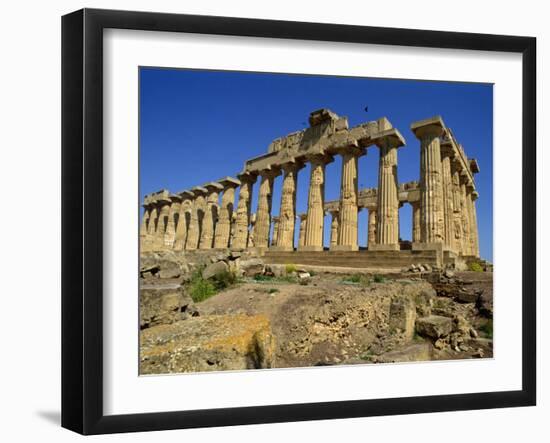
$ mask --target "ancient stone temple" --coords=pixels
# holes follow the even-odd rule
[[[276,262],[343,264],[350,262],[357,264],[403,265],[421,258],[439,264],[450,264],[479,257],[478,229],[475,203],[479,195],[476,190],[474,175],[480,172],[476,160],[467,157],[462,147],[439,115],[412,123],[410,129],[420,143],[420,168],[418,181],[398,183],[398,150],[406,146],[405,138],[385,117],[349,128],[347,117],[341,117],[326,108],[310,113],[308,128],[274,140],[269,146],[267,153],[248,160],[239,174],[202,184],[175,194],[163,190],[147,195],[143,203],[144,211],[140,234],[141,251],[171,250],[238,249],[252,248]],[[358,189],[358,159],[375,146],[379,150],[378,188]],[[337,201],[325,201],[326,166],[337,156],[342,158],[340,197]],[[307,213],[296,213],[297,177],[308,162],[310,166]],[[399,233],[399,207],[409,203],[412,208],[412,242],[401,241]],[[368,240],[366,245],[358,244],[358,213],[365,208],[368,212]],[[274,182],[279,178],[283,181],[279,215],[271,214]],[[259,181],[257,207],[250,207],[255,181]],[[330,239],[324,240],[326,214],[330,214]]]

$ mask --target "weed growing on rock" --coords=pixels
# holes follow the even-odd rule
[[[486,337],[492,339],[493,337],[493,323],[491,319],[489,319],[489,320],[478,328],[478,329],[486,335]]]
[[[471,271],[478,272],[483,272],[483,269],[481,265],[477,262],[470,262],[468,266]]]
[[[291,274],[296,272],[297,270],[297,268],[295,264],[286,264],[285,266],[285,270],[287,274]]]

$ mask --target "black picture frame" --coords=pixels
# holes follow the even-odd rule
[[[342,418],[526,406],[536,405],[536,75],[536,38],[525,37],[402,29],[173,14],[83,9],[64,16],[62,20],[62,426],[83,434],[96,434]],[[232,408],[105,416],[103,410],[103,303],[102,294],[103,274],[103,200],[103,30],[108,28],[324,41],[507,52],[521,54],[523,70],[522,125],[522,222],[522,390],[445,395]]]

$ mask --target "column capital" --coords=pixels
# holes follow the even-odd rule
[[[430,118],[418,121],[411,124],[411,129],[415,136],[420,139],[427,136],[434,138],[440,136],[444,133],[446,128],[441,116],[435,116]]]
[[[455,151],[451,143],[441,143],[440,148],[440,150],[442,158],[450,157],[449,158],[451,159],[452,163],[456,156]]]
[[[237,173],[237,178],[239,179],[241,183],[240,184],[241,186],[246,183],[250,184],[256,182],[258,174],[255,172],[245,170],[238,174]]]
[[[475,201],[479,198],[479,194],[478,192],[474,190],[471,194],[472,200]]]
[[[401,147],[405,145],[405,140],[401,133],[395,128],[391,128],[379,132],[376,136],[372,138],[372,142],[379,147],[383,147],[384,145],[392,147],[397,148]]]
[[[293,159],[289,161],[280,165],[281,169],[288,173],[291,172],[296,172],[305,167],[305,164],[300,160]]]
[[[259,171],[259,175],[263,178],[274,178],[280,175],[281,173],[281,169],[279,166],[269,165],[268,167],[263,169]]]
[[[169,198],[172,203],[181,203],[182,201],[182,199],[180,195],[176,194],[171,194]]]
[[[194,197],[197,197],[201,195],[205,195],[208,194],[208,189],[207,189],[204,187],[200,186],[196,186],[191,189],[193,192]]]
[[[203,186],[207,191],[210,195],[210,193],[222,191],[224,187],[220,183],[214,182],[210,182],[203,185]]]
[[[222,185],[224,190],[228,189],[229,188],[235,188],[241,185],[241,181],[235,178],[228,176],[224,177],[224,178],[217,180],[217,184],[218,183]]]
[[[331,155],[324,152],[318,152],[320,153],[315,153],[306,155],[305,159],[313,164],[318,164],[325,165],[334,161],[334,157]]]
[[[343,155],[348,154],[354,155],[358,157],[366,154],[366,148],[359,146],[357,140],[348,138],[344,140],[339,144],[333,145],[330,149],[330,153]]]
[[[193,192],[188,190],[183,190],[185,191],[181,191],[177,194],[181,197],[182,201],[187,200],[192,200],[195,195]]]

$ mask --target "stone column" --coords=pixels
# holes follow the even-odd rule
[[[213,246],[215,226],[217,219],[219,192],[224,189],[222,185],[216,182],[210,182],[204,185],[208,192],[206,196],[206,204],[199,244],[199,249],[211,249]]]
[[[358,244],[357,240],[358,234],[357,226],[358,214],[358,194],[357,173],[358,157],[364,154],[365,151],[355,146],[348,146],[344,150],[340,150],[342,157],[342,163],[341,186],[339,214],[339,221],[338,242],[333,249],[339,251],[354,251],[358,250]]]
[[[374,208],[368,208],[368,241],[367,245],[369,250],[374,250],[376,242],[377,220],[377,210]]]
[[[474,185],[470,182],[466,184],[466,198],[465,196],[467,218],[468,224],[468,244],[467,249],[468,255],[472,256],[476,256],[476,231],[477,229],[476,222],[474,222],[474,208],[473,201],[474,199],[472,195],[474,191]]]
[[[188,229],[187,240],[185,250],[196,250],[199,245],[199,240],[201,235],[202,223],[206,206],[205,196],[208,194],[208,190],[202,187],[195,187],[191,189],[195,197],[191,212],[190,223]]]
[[[302,250],[304,246],[307,229],[308,222],[307,218],[307,214],[299,214],[298,219],[299,217],[299,237],[298,248]]]
[[[469,180],[466,172],[462,171],[460,178],[460,187],[461,209],[461,221],[463,230],[462,245],[462,254],[466,256],[471,256],[470,229],[470,222],[468,210],[467,199],[467,194],[466,187]]]
[[[441,157],[440,146],[440,137],[444,131],[444,124],[440,117],[435,117],[414,123],[411,128],[421,143],[420,197],[421,201],[421,243],[413,243],[413,249],[436,249],[442,252],[444,237],[444,214],[443,191]]]
[[[253,213],[250,218],[250,222],[248,239],[247,248],[251,248],[255,247],[256,242],[255,241],[255,233],[256,227],[257,217],[255,213]]]
[[[148,224],[147,237],[147,250],[149,251],[153,250],[153,246],[158,219],[158,209],[155,201],[150,204],[150,215]]]
[[[310,183],[308,197],[307,220],[305,224],[304,240],[299,246],[300,250],[311,251],[323,251],[323,245],[324,224],[325,180],[325,170],[326,164],[333,161],[332,156],[320,155],[314,155],[309,158],[311,165]],[[302,236],[302,229],[299,236]]]
[[[479,258],[480,257],[479,248],[479,240],[477,220],[477,214],[475,202],[478,199],[479,195],[476,190],[471,193],[471,209],[472,221],[473,251],[473,255]]]
[[[157,251],[164,249],[164,237],[167,229],[170,213],[171,201],[167,199],[158,200],[159,207],[158,211],[159,213],[158,220],[154,236],[153,245],[153,250]]]
[[[272,217],[273,229],[272,237],[271,241],[270,246],[274,246],[277,244],[277,240],[279,223],[279,218],[278,216],[274,216]]]
[[[235,232],[233,240],[231,244],[231,248],[238,249],[245,249],[248,243],[248,239],[250,219],[250,214],[252,194],[253,185],[256,180],[257,176],[246,172],[238,176],[241,182],[239,194],[239,198],[235,223]]]
[[[404,145],[404,139],[396,128],[392,128],[381,132],[374,140],[380,150],[377,197],[376,238],[376,243],[368,247],[374,250],[399,250],[399,205],[397,171],[397,149]]]
[[[421,240],[421,228],[420,230],[421,222],[421,209],[420,202],[416,201],[411,203],[413,216],[412,231],[412,239],[413,243],[419,243]]]
[[[452,159],[455,157],[451,143],[441,146],[442,185],[444,213],[444,243],[447,249],[453,250],[458,253],[458,249],[456,243],[454,228],[454,209],[453,186],[451,167]]]
[[[333,250],[335,246],[336,246],[338,241],[339,219],[339,214],[338,210],[332,210],[331,212],[330,210],[331,217],[331,221],[330,244],[330,250]]]
[[[462,211],[461,198],[460,172],[460,165],[457,159],[451,163],[452,185],[453,207],[453,223],[454,243],[455,251],[459,254],[463,254],[463,239],[464,235],[463,230],[461,209]]]
[[[218,249],[227,248],[229,247],[230,241],[231,221],[233,214],[235,195],[235,188],[242,183],[238,180],[231,177],[227,177],[218,181],[224,188],[218,215],[218,221],[216,225],[214,243],[214,248]]]
[[[274,249],[284,251],[290,251],[294,250],[294,238],[296,219],[296,192],[298,171],[303,167],[303,164],[298,162],[291,162],[283,165],[284,175],[279,219],[279,223],[277,239],[277,244]]]
[[[163,249],[168,250],[172,250],[174,246],[175,238],[176,227],[179,220],[178,220],[181,204],[181,198],[177,195],[172,195],[169,197],[171,202],[163,242]]]
[[[140,249],[142,253],[148,250],[148,225],[150,220],[151,212],[151,208],[149,204],[143,204],[144,211],[140,228]]]
[[[232,214],[231,219],[230,232],[229,243],[230,247],[234,242],[235,235],[236,229],[236,223],[237,215],[235,210]]]
[[[176,228],[174,244],[174,251],[180,251],[184,250],[187,238],[188,230],[188,224],[187,213],[190,214],[192,206],[192,199],[194,195],[191,191],[184,191],[179,193],[179,195],[182,200],[179,213],[178,222]]]
[[[262,248],[267,248],[269,245],[269,238],[270,222],[272,205],[273,183],[275,177],[280,173],[278,169],[276,170],[269,169],[260,172],[261,179],[257,206],[254,236],[255,247]]]

